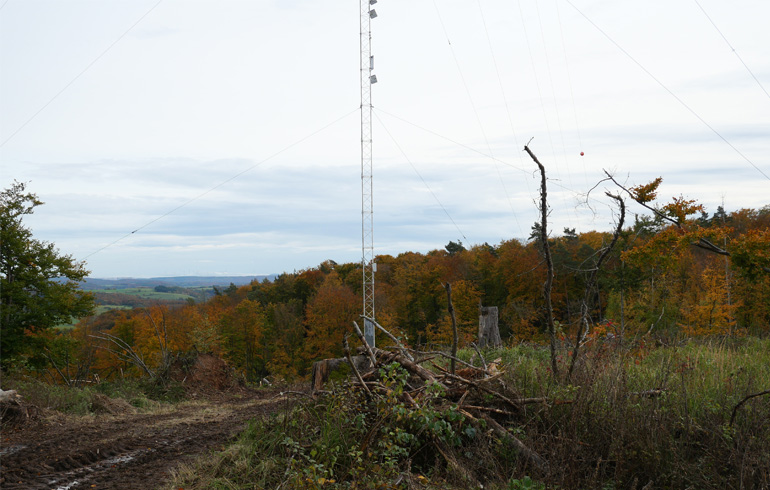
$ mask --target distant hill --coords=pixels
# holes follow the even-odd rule
[[[211,286],[225,287],[233,284],[240,286],[249,284],[255,280],[262,281],[265,279],[272,281],[277,277],[277,273],[270,275],[248,276],[189,276],[167,277],[145,278],[94,278],[88,277],[81,284],[82,289],[121,289],[141,287],[148,287],[153,288],[157,286],[182,287],[213,287]]]

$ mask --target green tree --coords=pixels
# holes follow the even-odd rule
[[[35,194],[26,192],[26,183],[16,182],[0,193],[0,355],[2,367],[7,369],[21,356],[28,356],[30,362],[45,362],[45,332],[58,324],[70,322],[75,318],[86,316],[92,313],[95,304],[91,295],[78,290],[78,284],[88,273],[83,262],[77,262],[69,255],[62,255],[52,243],[37,240],[33,238],[32,233],[23,223],[23,218],[33,213],[34,208],[43,204]]]
[[[461,241],[458,240],[458,242],[450,241],[445,247],[446,251],[451,255],[454,255],[461,252],[465,251],[466,249],[463,245]]]

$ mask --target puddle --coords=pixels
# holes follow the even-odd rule
[[[12,446],[4,447],[0,448],[0,456],[6,456],[14,453],[26,448],[26,446],[22,445],[16,445]]]
[[[64,486],[60,486],[55,489],[56,490],[69,490],[79,485],[79,481],[75,481],[71,483]]]
[[[108,459],[94,465],[92,466],[103,466],[121,464],[126,463],[134,459],[136,452],[134,454],[130,454],[116,457]]]
[[[142,449],[136,450],[124,455],[114,457],[97,462],[91,465],[79,468],[66,473],[62,479],[49,481],[49,484],[56,490],[72,490],[86,483],[89,479],[89,475],[113,466],[121,465],[132,461],[141,453],[153,450]],[[65,480],[69,478],[79,478],[66,483],[60,483],[63,478]],[[55,485],[59,486],[53,487]]]

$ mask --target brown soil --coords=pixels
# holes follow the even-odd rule
[[[274,412],[285,406],[277,393],[243,391],[240,395],[222,394],[216,397],[185,402],[153,414],[130,414],[122,413],[80,417],[50,416],[3,431],[0,449],[0,487],[4,489],[147,489],[158,488],[168,480],[171,471],[182,462],[189,461],[211,450],[220,449],[245,428],[247,420]]]
[[[224,391],[238,390],[238,383],[234,378],[230,369],[224,360],[212,354],[199,354],[191,358],[178,358],[171,366],[169,377],[173,380],[184,385],[189,397],[205,396]]]
[[[95,399],[92,407],[97,415],[79,417],[40,413],[35,407],[23,406],[22,412],[12,420],[5,413],[0,450],[0,487],[7,490],[18,489],[32,490],[43,489],[69,490],[82,489],[149,489],[163,487],[179,463],[188,462],[213,450],[221,449],[244,429],[250,419],[264,416],[286,407],[285,400],[276,390],[256,391],[243,388],[234,383],[225,363],[214,356],[202,355],[183,366],[172,367],[172,377],[183,383],[191,400],[171,406],[159,408],[150,414],[136,414],[134,408],[122,401],[99,396]]]

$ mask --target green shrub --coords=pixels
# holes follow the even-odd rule
[[[79,415],[84,415],[90,412],[94,390],[88,387],[84,388],[72,388],[61,385],[51,385],[35,379],[17,380],[11,383],[27,403],[46,409]]]
[[[50,384],[34,378],[21,378],[16,377],[4,380],[8,386],[4,387],[16,389],[27,403],[45,409],[76,415],[86,415],[94,412],[94,400],[96,396],[102,395],[115,399],[123,399],[135,408],[144,409],[154,409],[162,402],[175,402],[183,399],[184,393],[182,387],[177,384],[160,385],[149,381],[128,379],[124,380],[104,382],[83,387],[70,387],[62,385]],[[97,401],[97,407],[103,404]]]

